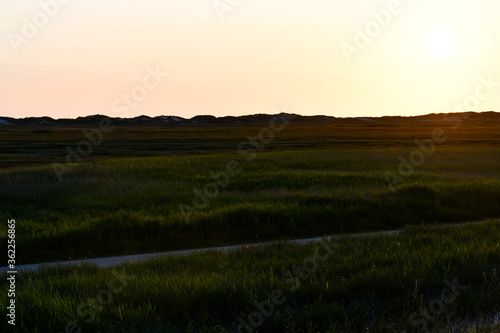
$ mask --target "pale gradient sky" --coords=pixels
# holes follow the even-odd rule
[[[34,14],[42,18],[40,3],[49,3],[57,0],[1,0],[0,8],[0,116],[20,117],[39,116],[66,118],[96,114],[114,115],[111,106],[115,100],[142,82],[147,67],[159,67],[170,76],[142,102],[124,116],[151,115],[176,115],[187,117],[202,114],[212,114],[217,116],[275,112],[278,107],[286,106],[288,111],[306,115],[357,116],[410,115],[452,111],[453,106],[474,95],[482,76],[500,82],[500,19],[500,0],[401,0],[399,10],[371,41],[348,61],[341,50],[341,43],[353,44],[357,28],[363,29],[375,22],[371,12],[386,9],[391,1],[287,0],[243,0],[221,19],[213,5],[214,0],[195,1],[179,0],[68,0],[38,33],[15,51],[8,38],[14,33],[22,37],[23,17],[32,22]],[[500,85],[486,98],[473,110],[500,110]],[[238,3],[234,0],[217,0],[223,3]]]

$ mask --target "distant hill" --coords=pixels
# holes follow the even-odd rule
[[[277,115],[263,114],[259,114],[240,116],[231,116],[217,117],[210,115],[199,115],[189,119],[176,116],[164,116],[150,117],[145,115],[132,118],[117,118],[109,117],[113,122],[114,125],[123,127],[144,126],[192,126],[196,127],[211,126],[241,126],[264,123],[268,123],[274,116],[294,116],[293,124],[302,124],[327,123],[331,122],[351,124],[364,124],[383,125],[416,123],[429,122],[453,122],[453,119],[460,118],[470,122],[483,123],[500,122],[500,112],[488,111],[486,112],[471,112],[440,114],[431,114],[407,117],[399,116],[367,117],[337,117],[321,115],[313,116],[306,116],[282,113]],[[41,125],[59,127],[69,127],[92,126],[100,122],[106,116],[102,115],[93,115],[74,119],[55,119],[48,117],[31,117],[19,119],[7,117],[0,117],[0,127],[12,125]]]

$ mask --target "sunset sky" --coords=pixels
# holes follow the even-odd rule
[[[500,111],[500,19],[500,0],[412,0],[390,1],[290,0],[213,0],[197,1],[175,0],[1,0],[0,8],[0,116],[19,117],[42,116],[69,118],[94,114],[129,117],[141,115],[175,115],[186,117],[203,114],[220,116],[280,112],[275,110],[286,105],[288,111],[305,115],[321,114],[342,117],[353,116],[411,115],[454,111],[464,104],[473,111],[490,110]],[[153,89],[145,90],[140,87],[151,69],[159,68],[170,75]],[[139,93],[141,89],[148,94],[126,111],[117,112],[123,94]]]

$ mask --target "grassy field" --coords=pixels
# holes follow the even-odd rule
[[[425,316],[426,330],[446,328],[460,320],[470,320],[499,312],[499,289],[495,271],[500,261],[498,242],[500,207],[500,124],[469,122],[455,129],[450,123],[408,122],[386,124],[355,121],[339,123],[291,124],[264,144],[248,145],[249,136],[257,137],[266,124],[249,126],[161,128],[153,127],[117,128],[77,162],[66,165],[67,147],[76,150],[82,138],[82,128],[59,128],[43,126],[3,126],[0,131],[0,220],[16,219],[16,264],[130,254],[369,231],[409,228],[401,237],[344,240],[310,275],[292,269],[314,254],[315,245],[299,246],[284,244],[264,249],[250,249],[227,255],[212,253],[156,260],[122,267],[128,275],[90,266],[41,270],[33,273],[21,273],[18,282],[18,328],[26,332],[78,332],[66,324],[75,320],[83,332],[216,332],[233,331],[257,307],[253,303],[272,299],[271,291],[280,289],[286,299],[258,327],[262,332],[359,332],[420,331]],[[429,305],[454,278],[467,287],[436,316],[428,314]],[[456,229],[430,229],[425,226],[487,220],[493,222]],[[2,259],[6,262],[7,224],[0,224]],[[101,307],[93,301],[111,295],[114,301]],[[125,282],[124,288],[105,286],[114,279]],[[2,277],[2,307],[8,285]],[[64,169],[61,175],[54,171],[53,162]],[[300,287],[293,288],[299,273]],[[96,316],[86,323],[90,313]],[[442,135],[433,134],[438,127]]]
[[[238,147],[248,136],[257,134],[263,126],[224,128],[124,128],[115,130],[80,163],[64,164],[65,146],[77,147],[81,129],[69,128],[43,130],[23,128],[1,132],[4,147],[0,172],[0,220],[17,219],[18,263],[27,263],[191,248],[276,239],[318,236],[335,233],[392,229],[425,223],[452,223],[500,216],[499,198],[500,153],[495,126],[488,127],[472,125],[454,129],[448,124],[440,125],[449,139],[439,144],[411,174],[391,186],[386,172],[397,175],[401,157],[407,160],[418,147],[413,140],[431,138],[436,124],[402,124],[393,129],[387,125],[329,124],[291,126],[279,133],[251,160],[247,151],[241,152]],[[59,180],[52,164],[55,160],[65,169]],[[234,175],[227,175],[228,163],[236,166]],[[16,159],[17,167],[8,167],[17,154],[25,157]],[[6,234],[6,224],[1,224],[0,233]]]
[[[266,146],[266,151],[316,149],[411,148],[415,147],[414,139],[424,139],[432,137],[432,132],[437,128],[442,128],[448,138],[440,146],[468,146],[473,147],[496,146],[500,145],[500,124],[498,120],[484,119],[479,123],[471,117],[459,124],[443,121],[443,116],[436,116],[437,121],[413,121],[403,118],[399,121],[387,121],[367,122],[356,120],[347,120],[324,123],[297,119],[292,119],[285,129],[276,135],[273,141]],[[83,161],[101,160],[116,157],[168,156],[210,154],[236,151],[239,144],[249,136],[255,136],[263,127],[269,127],[269,122],[250,125],[236,124],[224,126],[146,127],[118,127],[111,132],[104,133],[102,143],[94,146],[90,155],[83,157]],[[87,139],[82,130],[92,131],[98,129],[97,125],[93,126],[9,125],[2,125],[0,129],[0,142],[2,148],[0,152],[0,169],[5,169],[23,166],[34,166],[64,161],[67,154],[66,146],[76,149],[79,142]],[[447,117],[452,119],[457,116]]]
[[[498,236],[500,232],[500,222],[496,220],[485,224],[451,228],[414,227],[398,236],[335,240],[322,244],[299,245],[282,244],[265,248],[247,249],[228,254],[210,253],[150,260],[139,264],[126,265],[113,269],[101,269],[92,266],[48,268],[31,273],[23,273],[18,281],[18,332],[61,332],[68,326],[72,332],[139,332],[234,332],[243,321],[262,332],[433,332],[448,331],[454,325],[462,323],[472,333],[471,323],[482,318],[481,332],[493,332],[498,326],[486,324],[500,309],[500,283],[496,270],[500,264]],[[0,298],[4,299],[8,288],[4,285],[0,292]]]
[[[75,166],[62,183],[57,181],[50,166],[0,171],[0,181],[3,185],[0,204],[1,219],[15,218],[21,221],[17,226],[18,259],[20,263],[168,250],[285,238],[319,236],[332,233],[392,229],[424,223],[453,223],[500,216],[500,182],[498,169],[500,165],[500,150],[493,148],[472,149],[462,148],[441,148],[428,158],[424,165],[393,191],[387,183],[385,173],[388,169],[397,172],[398,154],[408,155],[411,150],[310,150],[261,153],[253,162],[246,162],[234,153],[193,156],[138,158],[90,162]],[[195,189],[201,190],[214,181],[210,176],[226,169],[227,161],[240,161],[241,173],[231,178],[225,188],[221,187],[218,195],[212,198],[205,197],[208,204],[189,215],[189,224],[178,205],[194,207]]]

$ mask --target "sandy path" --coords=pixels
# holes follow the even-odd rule
[[[125,263],[133,263],[153,258],[168,256],[174,256],[185,255],[193,253],[201,253],[209,251],[214,251],[226,253],[240,249],[245,248],[262,246],[279,243],[277,241],[270,242],[253,243],[237,245],[216,247],[194,249],[153,253],[97,258],[65,261],[44,263],[21,265],[16,265],[16,271],[36,270],[43,265],[54,267],[60,265],[78,265],[84,263],[94,264],[102,268],[107,268],[119,265]],[[391,231],[373,232],[353,234],[337,235],[326,237],[319,237],[303,239],[287,240],[287,242],[295,244],[304,244],[314,242],[318,242],[322,239],[338,239],[348,237],[368,237],[380,235],[398,235],[403,230],[393,230]],[[9,269],[5,266],[0,268],[0,274],[6,273]]]
[[[87,259],[55,262],[21,265],[16,265],[16,271],[22,271],[35,270],[44,265],[52,267],[60,265],[78,265],[84,263],[94,264],[101,268],[107,268],[119,265],[125,263],[133,263],[142,261],[153,258],[168,256],[172,256],[187,255],[193,253],[201,253],[209,251],[214,251],[226,253],[240,249],[245,248],[263,246],[277,243],[280,241],[270,241],[272,242],[253,243],[237,245],[184,250],[141,254],[121,256],[95,258]],[[297,244],[316,243],[325,238],[329,240],[334,239],[339,239],[351,237],[369,237],[382,235],[391,236],[400,234],[403,230],[398,230],[362,233],[336,235],[325,237],[320,237],[301,239],[287,240],[288,243]],[[486,223],[486,221],[474,222],[446,225],[439,225],[435,227],[457,227]],[[0,267],[0,274],[3,274],[9,270],[7,266]]]

